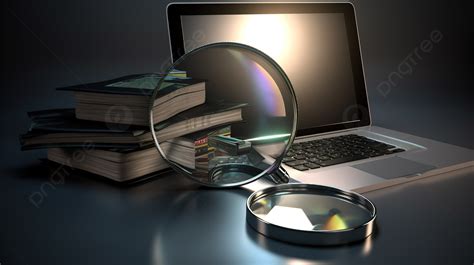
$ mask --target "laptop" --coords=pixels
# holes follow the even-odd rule
[[[298,104],[298,126],[295,141],[283,161],[283,165],[293,181],[331,186],[346,190],[365,192],[473,166],[474,154],[472,150],[372,125],[354,7],[351,3],[170,3],[167,8],[167,15],[171,52],[173,61],[193,49],[207,44],[219,42],[238,42],[252,46],[268,54],[281,66],[288,76],[294,88]]]

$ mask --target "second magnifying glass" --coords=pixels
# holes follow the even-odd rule
[[[150,120],[153,138],[161,154],[175,170],[207,186],[222,187],[243,185],[259,178],[264,175],[277,172],[284,155],[295,136],[297,116],[297,104],[292,86],[285,73],[273,59],[256,49],[246,45],[234,43],[217,43],[198,48],[184,55],[172,65],[157,85],[150,104]]]

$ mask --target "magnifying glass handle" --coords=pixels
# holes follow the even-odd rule
[[[271,174],[268,175],[268,176],[275,184],[279,184],[288,183],[290,180],[289,174],[286,171],[281,165],[276,171]]]

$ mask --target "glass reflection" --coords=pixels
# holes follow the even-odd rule
[[[362,225],[371,219],[371,213],[365,209],[342,199],[330,196],[310,194],[288,194],[272,195],[264,197],[258,200],[251,206],[251,210],[260,218],[271,223],[288,228],[303,230],[334,231],[343,230]]]
[[[277,206],[272,207],[268,214],[256,215],[271,223],[290,228],[297,229],[312,230],[313,226],[311,222],[303,210],[304,209],[298,208],[281,206],[275,205]]]

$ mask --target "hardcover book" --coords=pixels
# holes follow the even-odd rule
[[[81,161],[74,159],[74,152],[83,149],[73,148],[48,148],[48,160],[71,167],[76,168],[120,182],[129,181],[165,169],[169,167],[168,163],[163,159],[157,148],[153,144],[148,146],[139,148],[111,148],[101,149],[91,148],[82,151]],[[208,159],[214,157],[215,149],[207,146],[207,140],[209,136],[216,135],[230,135],[230,125],[216,130],[209,130],[181,137],[163,142],[160,146],[165,153],[168,159],[181,165],[193,169],[200,166],[207,166]]]
[[[131,75],[111,80],[93,83],[72,86],[60,88],[57,90],[68,91],[73,91],[76,103],[76,117],[79,119],[134,125],[149,125],[149,108],[151,101],[151,97],[154,90],[163,76],[151,73],[147,74]],[[154,122],[159,123],[181,112],[204,103],[205,101],[205,81],[189,78],[167,76],[165,81],[162,83],[154,101],[153,112]]]
[[[119,124],[80,120],[75,117],[73,109],[53,109],[49,110],[30,112],[29,116],[32,122],[31,128],[27,133],[20,136],[21,150],[56,147],[80,147],[85,143],[92,143],[98,148],[135,148],[148,145],[153,142],[152,136],[147,127],[139,126],[126,126]],[[155,130],[157,137],[159,141],[164,141],[202,130],[241,121],[242,120],[241,109],[246,104],[221,104],[218,103],[209,105],[202,105],[185,112],[156,125]]]

